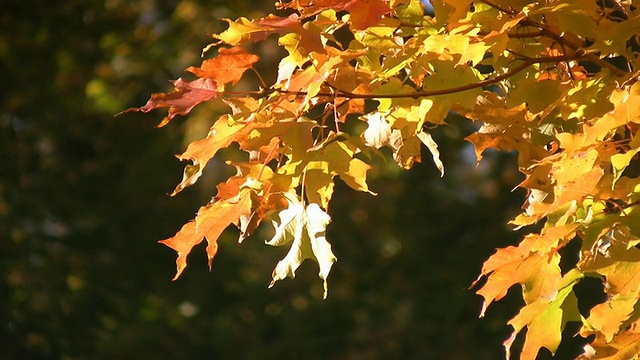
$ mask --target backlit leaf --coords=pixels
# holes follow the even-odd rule
[[[314,202],[305,207],[299,200],[295,194],[284,194],[288,204],[288,208],[281,211],[278,216],[278,220],[274,220],[275,235],[265,243],[274,246],[282,246],[291,244],[291,248],[287,254],[276,266],[273,272],[273,278],[270,287],[278,281],[289,277],[294,278],[297,269],[305,259],[312,259],[318,263],[320,271],[318,276],[324,281],[324,297],[326,298],[328,290],[327,285],[327,279],[332,266],[336,259],[325,236],[326,227],[331,220],[330,216],[326,213]]]
[[[187,70],[200,77],[214,80],[217,85],[223,88],[225,84],[229,83],[236,84],[242,77],[243,73],[259,60],[258,56],[249,53],[240,47],[234,47],[230,49],[220,48],[217,56],[211,59],[205,60],[199,68],[193,67],[189,67]]]
[[[151,97],[143,107],[137,108],[130,108],[122,112],[138,111],[147,112],[159,108],[168,107],[168,114],[157,127],[162,127],[171,121],[177,115],[187,115],[197,104],[217,98],[219,94],[218,89],[218,85],[214,80],[202,78],[189,82],[180,78],[173,82],[175,88],[174,92],[168,94],[162,93],[156,93],[151,95]]]
[[[528,329],[522,351],[520,355],[520,360],[535,360],[541,347],[545,347],[554,354],[561,341],[561,334],[567,322],[579,320],[578,304],[572,288],[584,275],[576,270],[572,270],[564,276],[558,284],[558,290],[556,295],[549,299],[542,297],[524,307],[520,311],[509,323],[514,329],[510,337],[504,344],[507,353],[506,358],[510,359],[511,347],[517,335],[524,327]]]
[[[249,214],[251,203],[251,190],[246,189],[234,199],[217,201],[210,205],[201,207],[195,219],[186,224],[172,237],[159,242],[171,248],[177,252],[178,256],[176,261],[177,271],[173,280],[177,280],[187,266],[187,257],[194,246],[200,244],[205,237],[207,241],[206,253],[207,253],[209,270],[211,270],[212,261],[218,250],[218,239],[222,233],[229,225],[237,222],[240,216]]]

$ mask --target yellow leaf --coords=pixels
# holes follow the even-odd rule
[[[640,250],[633,248],[627,249],[625,245],[620,242],[615,241],[611,241],[611,246],[608,250],[608,256],[604,256],[599,254],[592,256],[583,260],[578,266],[583,272],[594,272],[602,275],[606,277],[605,284],[605,290],[610,294],[618,294],[622,295],[637,294],[640,292]]]
[[[639,301],[637,295],[625,295],[615,294],[614,296],[603,303],[598,304],[589,310],[589,317],[583,320],[583,326],[580,331],[580,335],[586,338],[589,335],[593,333],[601,333],[607,343],[612,341],[615,335],[620,331],[623,324],[633,314],[635,304]]]
[[[527,305],[539,299],[553,299],[556,295],[557,285],[561,278],[559,265],[560,257],[556,252],[545,254],[531,252],[531,247],[537,240],[527,237],[517,247],[511,246],[496,251],[483,265],[481,274],[474,284],[478,282],[482,277],[487,276],[487,282],[476,292],[485,299],[481,313],[483,317],[487,308],[493,301],[498,300],[505,296],[509,288],[516,284],[521,284],[524,298]]]
[[[510,353],[511,347],[517,335],[525,326],[528,328],[523,348],[520,356],[520,360],[535,360],[541,347],[545,347],[554,354],[561,340],[562,331],[567,322],[579,320],[579,314],[577,306],[577,300],[573,292],[573,286],[585,275],[574,269],[565,275],[558,284],[557,295],[551,298],[540,298],[522,308],[516,316],[507,323],[514,328],[512,335],[505,341],[504,345],[507,353],[506,358],[510,359]]]

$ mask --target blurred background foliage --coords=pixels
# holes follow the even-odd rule
[[[471,123],[452,118],[448,127],[434,130],[448,173],[442,179],[425,153],[425,163],[402,173],[390,162],[377,164],[371,186],[377,197],[356,193],[339,183],[330,210],[333,220],[327,235],[339,260],[331,273],[329,299],[321,301],[322,286],[314,263],[304,263],[295,281],[286,280],[267,290],[272,269],[287,249],[265,247],[269,235],[267,227],[238,247],[233,229],[225,237],[209,274],[202,245],[190,257],[190,266],[178,281],[173,283],[175,253],[155,242],[171,236],[212,196],[216,182],[233,172],[219,159],[214,160],[199,183],[171,199],[167,195],[180,180],[183,165],[172,156],[182,151],[188,142],[203,135],[224,106],[218,103],[207,104],[160,130],[154,128],[163,113],[112,115],[126,108],[144,104],[150,93],[172,89],[168,81],[182,76],[186,67],[199,64],[201,48],[211,41],[207,34],[225,30],[220,18],[257,17],[272,11],[272,2],[196,0],[96,0],[34,1],[7,0],[0,12],[0,65],[3,86],[0,92],[0,271],[0,358],[5,359],[185,359],[204,358],[227,359],[366,359],[389,358],[418,359],[495,359],[503,356],[502,342],[511,330],[504,325],[519,304],[519,289],[512,289],[505,300],[493,306],[485,319],[478,319],[482,299],[467,289],[494,248],[514,244],[522,235],[507,229],[506,220],[518,213],[524,193],[510,190],[521,181],[513,154],[489,153],[477,168],[471,147],[461,139],[473,130]],[[253,49],[263,58],[259,69],[266,79],[274,79],[280,52],[274,39]],[[222,155],[234,156],[232,149]]]

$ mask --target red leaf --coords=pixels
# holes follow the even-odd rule
[[[328,9],[332,9],[336,11],[347,10],[351,15],[351,22],[354,29],[362,30],[378,23],[384,15],[391,11],[389,4],[383,0],[317,0],[313,1],[305,0],[297,0],[284,4],[277,4],[283,8],[288,8],[295,9],[301,13],[305,17],[309,17]]]
[[[136,111],[148,112],[156,108],[169,107],[168,114],[156,127],[163,127],[172,120],[176,115],[186,115],[197,105],[202,102],[212,100],[218,96],[217,85],[215,81],[211,79],[198,79],[191,82],[180,79],[173,81],[176,90],[170,94],[160,93],[154,93],[143,107],[137,108],[130,108],[121,112],[117,115],[127,112]]]

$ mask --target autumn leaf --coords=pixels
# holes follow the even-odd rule
[[[440,154],[437,143],[433,139],[431,135],[428,132],[422,131],[416,135],[420,140],[429,150],[431,152],[433,161],[436,166],[436,168],[440,171],[441,177],[444,176],[444,165],[440,158]]]
[[[367,122],[367,128],[362,135],[366,145],[379,149],[384,146],[387,146],[390,142],[392,131],[391,125],[387,120],[388,113],[373,112],[362,116],[361,119]]]
[[[368,28],[380,22],[383,16],[391,10],[388,4],[383,0],[350,0],[344,7],[344,9],[350,12],[351,16],[350,20],[354,29],[359,30]]]
[[[206,165],[213,156],[222,148],[228,147],[231,143],[240,139],[242,130],[247,126],[241,123],[235,123],[227,116],[222,116],[213,126],[205,139],[194,141],[187,148],[185,152],[177,156],[181,160],[189,160],[193,163],[185,167],[182,181],[178,185],[172,193],[172,197],[181,191],[186,187],[194,184],[201,175]]]
[[[187,223],[172,237],[158,242],[169,247],[177,252],[178,256],[176,261],[177,271],[173,280],[177,280],[187,266],[187,256],[191,252],[192,248],[200,243],[206,238],[207,242],[206,253],[207,253],[209,270],[211,270],[212,261],[218,250],[218,246],[217,241],[224,230],[230,225],[237,222],[241,215],[249,215],[251,204],[251,189],[245,189],[234,199],[216,201],[212,204],[207,206],[201,207],[195,219]]]
[[[415,162],[420,162],[421,158],[420,143],[424,144],[432,154],[433,161],[443,177],[444,175],[444,165],[440,159],[440,153],[437,145],[429,133],[422,131],[404,136],[402,131],[398,129],[394,129],[388,119],[390,112],[382,113],[378,112],[362,115],[361,119],[367,122],[368,126],[366,130],[361,134],[365,145],[379,149],[385,146],[392,149],[394,158],[399,165],[406,169],[410,168]],[[399,122],[395,121],[394,126]]]
[[[250,215],[244,215],[239,218],[239,226],[240,234],[238,240],[239,245],[248,237],[254,233],[263,220],[273,213],[280,211],[287,208],[288,204],[285,197],[280,193],[270,191],[272,187],[270,183],[269,185],[263,188],[262,194],[258,195],[254,193],[253,205],[252,210]]]
[[[291,243],[291,248],[287,254],[276,266],[273,272],[273,279],[269,287],[271,287],[278,281],[288,277],[295,278],[295,272],[305,259],[312,259],[318,263],[320,269],[319,276],[324,281],[324,299],[328,296],[327,279],[332,266],[336,259],[325,236],[326,228],[331,219],[317,204],[311,203],[305,207],[295,194],[287,193],[285,197],[288,203],[288,208],[281,211],[278,215],[278,220],[274,220],[275,235],[265,243],[274,246],[283,246]]]
[[[299,0],[296,0],[285,3],[277,4],[282,8],[286,8],[295,9],[300,12],[306,17],[312,16],[326,10],[331,9],[337,11],[348,10],[351,15],[351,21],[353,28],[358,30],[365,29],[375,24],[380,21],[384,15],[391,11],[389,5],[383,0],[325,0],[319,1]]]
[[[640,293],[640,250],[633,248],[627,249],[625,245],[618,242],[614,242],[608,252],[608,256],[595,256],[584,259],[578,266],[583,272],[595,272],[605,276],[605,290],[610,294],[614,294],[627,295]]]
[[[224,85],[228,83],[236,84],[241,79],[244,72],[250,68],[259,60],[258,56],[249,53],[241,47],[234,47],[229,49],[219,48],[217,56],[211,59],[204,60],[200,67],[190,67],[186,70],[200,77],[214,80],[220,90],[224,90]]]
[[[292,14],[285,18],[274,15],[270,15],[264,18],[256,20],[249,20],[243,17],[235,21],[228,19],[222,19],[230,25],[226,30],[219,34],[213,34],[212,36],[230,45],[239,45],[246,42],[258,42],[264,40],[271,34],[280,33],[295,32],[301,28],[300,20],[298,14]],[[218,43],[214,43],[204,48],[203,53],[207,52],[212,47],[218,45]]]
[[[215,197],[216,201],[222,199],[227,200],[237,196],[243,187],[249,187],[255,190],[261,190],[263,182],[270,180],[273,176],[273,170],[264,164],[260,164],[241,162],[235,162],[227,161],[227,165],[230,165],[236,168],[236,174],[223,183],[217,184],[217,193]]]
[[[211,79],[200,78],[191,82],[180,79],[173,81],[175,88],[174,92],[168,94],[162,93],[156,93],[151,95],[151,97],[143,107],[137,108],[130,108],[120,113],[135,111],[148,112],[154,109],[165,107],[169,107],[168,114],[156,127],[162,127],[169,123],[176,115],[187,115],[197,104],[217,98],[219,94],[217,83]]]
[[[524,299],[527,304],[531,303],[538,299],[550,299],[556,296],[557,286],[561,279],[559,264],[560,256],[554,252],[549,254],[532,252],[531,247],[537,240],[533,238],[525,238],[518,247],[510,246],[496,251],[483,265],[481,273],[474,285],[483,277],[487,276],[486,283],[476,292],[485,298],[480,316],[482,317],[491,303],[504,297],[510,287],[516,284],[521,284]]]
[[[630,296],[626,295],[616,294],[605,302],[597,305],[592,308],[589,313],[589,317],[583,320],[583,326],[580,332],[580,336],[586,337],[593,333],[601,333],[607,343],[611,342],[615,336],[622,328],[623,323],[631,317],[634,311],[634,307],[638,300],[637,295]]]
[[[612,341],[606,341],[603,335],[598,335],[592,343],[585,346],[585,352],[576,360],[623,360],[634,359],[640,352],[640,333],[633,331],[622,331],[621,333],[614,337]]]
[[[561,342],[561,333],[568,321],[579,321],[578,303],[573,291],[574,285],[584,276],[580,271],[573,269],[564,276],[558,283],[557,293],[551,298],[541,297],[523,307],[517,315],[507,323],[514,328],[512,335],[505,341],[506,359],[511,359],[511,347],[517,335],[524,327],[528,328],[522,351],[520,355],[520,360],[535,360],[541,347],[546,347],[553,355]]]

